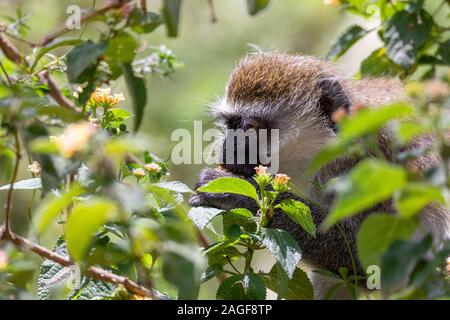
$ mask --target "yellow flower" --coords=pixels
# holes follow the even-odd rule
[[[152,162],[154,163],[149,163],[144,165],[144,169],[151,173],[159,173],[161,171],[161,167],[156,163]]]
[[[122,93],[116,94],[111,94],[111,89],[109,88],[96,88],[95,92],[92,93],[89,100],[89,104],[92,106],[97,107],[109,108],[114,107],[118,105],[120,101],[124,101],[125,99],[124,95]]]
[[[146,173],[144,169],[140,168],[134,168],[136,169],[132,169],[131,173],[137,178],[139,179],[145,177],[146,175]]]
[[[59,149],[59,150],[64,157],[72,157],[76,153],[82,150],[96,130],[94,126],[84,121],[83,122],[75,123],[68,126],[64,131],[63,135],[56,137],[51,136],[49,140],[55,142]]]
[[[8,256],[6,252],[0,249],[0,270],[4,269],[7,266],[8,262]]]
[[[33,161],[27,168],[28,171],[36,175],[39,175],[41,171],[41,167],[40,165],[37,161]]]

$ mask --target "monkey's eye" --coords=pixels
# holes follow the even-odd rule
[[[227,127],[230,129],[238,129],[241,125],[242,118],[239,116],[232,116],[226,120]]]

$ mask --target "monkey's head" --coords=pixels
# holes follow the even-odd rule
[[[231,163],[225,160],[223,166],[230,171],[247,177],[253,175],[255,165],[260,164],[260,153],[278,152],[280,164],[285,165],[311,159],[318,150],[327,142],[335,136],[336,125],[332,120],[332,113],[342,106],[347,111],[350,107],[350,98],[345,82],[329,64],[316,58],[305,56],[293,56],[285,54],[271,53],[261,53],[247,56],[237,66],[231,75],[225,91],[225,97],[213,106],[213,113],[219,125],[228,129],[257,130],[268,129],[268,139],[270,139],[270,129],[279,129],[279,150],[259,150],[257,159],[249,159],[247,155],[244,163]],[[223,151],[222,158],[225,159],[227,152],[227,135],[225,135],[222,145]],[[251,143],[245,142],[246,147],[252,147]]]

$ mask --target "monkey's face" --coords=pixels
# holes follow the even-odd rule
[[[224,130],[221,159],[225,168],[232,172],[246,176],[253,175],[255,166],[259,164],[268,165],[267,158],[272,161],[276,155],[280,165],[278,169],[282,170],[286,164],[309,161],[334,135],[334,124],[331,120],[332,113],[340,106],[349,108],[349,101],[340,83],[327,64],[315,58],[274,54],[259,54],[245,59],[234,70],[227,85],[225,98],[215,105],[213,112],[219,124]],[[278,130],[277,135],[278,141],[273,144],[274,130]],[[239,134],[230,134],[227,130],[241,130]],[[266,135],[261,135],[262,130],[267,130]]]

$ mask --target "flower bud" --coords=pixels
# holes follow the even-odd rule
[[[161,167],[156,163],[152,162],[144,165],[145,170],[146,170],[150,173],[159,173],[161,171]]]
[[[272,185],[273,185],[274,190],[277,192],[285,192],[289,189],[288,184],[290,180],[290,177],[285,174],[276,174],[275,178]]]
[[[146,175],[146,173],[144,169],[140,168],[133,168],[131,172],[133,175],[134,176],[139,179],[145,177]]]
[[[41,170],[41,166],[40,165],[37,161],[33,161],[27,168],[27,170],[35,175],[40,175]]]

